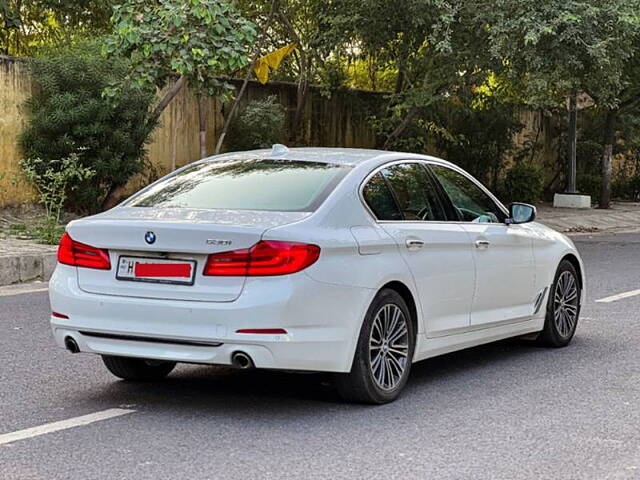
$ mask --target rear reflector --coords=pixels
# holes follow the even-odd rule
[[[65,232],[60,241],[57,256],[57,262],[68,265],[96,269],[110,270],[111,266],[108,251],[78,242],[72,239],[69,234]]]
[[[236,331],[236,333],[247,334],[287,334],[287,330],[280,328],[270,328],[265,329],[240,329]]]
[[[58,318],[64,319],[68,319],[70,318],[66,315],[56,312],[52,312],[52,316]]]
[[[293,242],[271,241],[260,241],[251,248],[219,253],[209,255],[203,272],[204,276],[274,276],[295,273],[308,267],[318,260],[320,253],[320,246]]]

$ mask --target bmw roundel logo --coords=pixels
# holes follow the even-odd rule
[[[147,231],[144,237],[145,241],[149,244],[153,244],[156,240],[156,236],[154,232],[151,231]]]

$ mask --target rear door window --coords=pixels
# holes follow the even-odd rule
[[[132,198],[124,206],[137,207],[148,207],[210,209],[289,211],[313,211],[324,201],[339,182],[352,167],[331,163],[268,159],[253,159],[251,160],[232,160],[197,163],[162,181]]]
[[[423,166],[419,163],[408,163],[396,164],[382,170],[383,175],[390,185],[398,206],[402,213],[403,219],[409,221],[444,221],[446,218],[436,192]]]

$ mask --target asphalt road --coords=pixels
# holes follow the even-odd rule
[[[640,233],[611,236],[574,237],[586,263],[589,295],[573,344],[564,349],[541,349],[521,341],[507,341],[416,363],[406,393],[394,404],[376,407],[342,404],[323,375],[227,372],[208,367],[181,366],[164,383],[135,385],[113,379],[97,357],[70,354],[55,347],[49,331],[47,292],[0,296],[0,435],[113,408],[136,410],[123,416],[0,445],[0,479],[246,479],[279,478],[530,479],[617,479],[640,478],[640,295],[608,303],[594,303],[596,299],[640,288]]]

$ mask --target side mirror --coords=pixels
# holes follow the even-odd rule
[[[531,222],[535,220],[536,216],[536,207],[532,205],[523,203],[513,203],[509,206],[510,216],[506,221],[507,224],[519,224]]]

